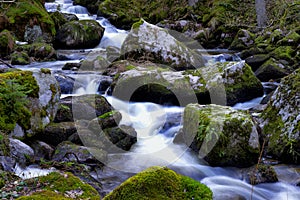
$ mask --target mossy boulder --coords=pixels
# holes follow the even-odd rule
[[[125,100],[140,101],[148,101],[163,104],[167,104],[180,105],[184,106],[189,103],[196,102],[203,104],[216,103],[224,105],[233,105],[236,103],[246,101],[263,95],[263,88],[261,82],[257,79],[249,66],[243,61],[239,62],[228,62],[216,64],[212,66],[203,67],[196,70],[176,71],[160,67],[152,63],[140,64],[136,66],[126,62],[122,64],[123,68],[129,70],[116,75],[112,87],[113,91],[112,94],[118,98]]]
[[[22,196],[18,198],[19,200],[40,199],[63,199],[61,200],[68,199],[86,199],[97,200],[101,199],[97,191],[90,185],[81,181],[79,178],[68,172],[66,173],[52,172],[46,176],[42,176],[37,178],[26,180],[26,184],[31,186],[33,193],[28,193],[27,191],[28,196]],[[39,183],[38,185],[35,183]]]
[[[247,30],[243,29],[242,29],[240,30],[239,30],[234,39],[229,48],[231,49],[238,50],[248,49],[249,47],[253,46],[254,42],[255,35]]]
[[[148,23],[142,19],[138,23],[133,24],[132,28],[130,32],[123,43],[121,50],[121,55],[128,59],[138,60],[140,59],[145,60],[149,60],[156,63],[165,64],[176,70],[193,69],[203,66],[204,62],[201,54],[197,53],[196,51],[189,48],[182,42],[180,42],[172,33],[169,33],[167,29],[163,29],[157,26]]]
[[[15,45],[15,41],[14,38],[10,32],[11,31],[6,30],[2,30],[4,31],[0,32],[0,57],[4,57],[10,54],[13,50]]]
[[[291,70],[292,69],[289,69],[279,62],[272,58],[263,63],[263,65],[258,68],[255,72],[256,77],[260,80],[266,82],[272,79],[273,80],[275,80],[283,77],[289,74]]]
[[[64,24],[59,30],[56,35],[54,45],[55,43],[55,48],[68,49],[92,48],[93,48],[99,44],[102,37],[104,33],[104,28],[100,26],[98,22],[91,20],[81,20],[79,21],[72,21]]]
[[[246,167],[257,163],[260,149],[259,138],[256,126],[252,120],[252,118],[247,112],[235,110],[229,107],[214,105],[215,104],[208,105],[190,104],[184,109],[183,124],[183,130],[175,137],[175,142],[180,143],[185,143],[198,153],[199,157],[205,159],[211,166],[225,166]]]
[[[44,43],[35,43],[31,44],[28,52],[29,54],[29,56],[34,57],[35,60],[39,61],[43,61],[56,60],[57,57],[56,52],[52,45]]]
[[[64,141],[68,140],[69,137],[76,132],[76,128],[74,123],[72,122],[63,122],[59,123],[51,123],[47,125],[43,131],[43,132],[36,134],[36,138],[45,142],[48,144],[54,145],[55,146]]]
[[[295,51],[293,47],[291,46],[279,46],[279,47],[275,49],[275,50],[270,53],[270,55],[274,58],[278,60],[283,60],[289,63],[290,64],[294,64],[294,60],[293,57],[294,57],[296,52]]]
[[[267,140],[267,145],[266,150],[267,154],[277,159],[281,160],[285,162],[294,163],[300,163],[300,116],[299,118],[300,109],[299,111],[300,105],[300,70],[298,69],[288,76],[284,77],[281,81],[279,86],[274,93],[271,98],[266,109],[263,111],[262,117],[264,120],[263,132]]]
[[[165,167],[152,167],[145,170],[130,178],[124,182],[118,187],[111,192],[111,193],[104,197],[105,200],[120,200],[118,199],[126,200],[151,199],[155,200],[164,199],[168,200],[175,199],[180,199],[185,200],[189,199],[202,200],[207,200],[212,199],[212,193],[210,189],[206,186],[197,181],[185,176],[183,176]]]
[[[18,2],[12,3],[8,7],[8,9],[2,10],[2,14],[8,19],[8,23],[5,28],[13,32],[16,37],[19,41],[23,41],[27,38],[29,43],[36,40],[40,40],[46,42],[51,42],[56,32],[54,23],[50,16],[47,12],[42,2],[38,0],[31,1],[23,0],[19,0]],[[30,35],[33,37],[25,37],[25,35]]]
[[[256,71],[263,63],[267,61],[270,57],[268,54],[255,54],[257,55],[253,55],[246,58],[245,61],[252,69],[254,71]]]
[[[68,115],[67,119],[78,120],[92,120],[106,113],[110,112],[114,110],[113,108],[103,96],[99,95],[83,95],[79,96],[67,97],[61,100],[60,103],[63,104],[63,109],[67,111]],[[73,117],[69,118],[71,115]]]
[[[11,57],[11,64],[14,65],[28,65],[30,62],[30,58],[28,54],[26,53],[28,52],[20,51],[22,52],[16,51],[10,55]]]

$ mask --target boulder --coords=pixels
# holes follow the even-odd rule
[[[271,80],[275,80],[283,77],[289,74],[290,73],[290,69],[279,62],[272,58],[271,58],[261,65],[255,72],[256,77],[261,81],[265,81],[264,82]]]
[[[125,39],[121,48],[121,53],[126,59],[141,60],[149,60],[156,63],[165,64],[176,70],[193,69],[203,66],[204,62],[201,54],[197,53],[196,51],[189,48],[182,42],[175,37],[181,37],[177,34],[169,31],[171,30],[164,29],[154,25],[150,24],[145,21],[141,19],[141,20],[133,25],[131,30],[128,35]],[[181,39],[184,41],[185,38]]]
[[[63,94],[72,94],[73,92],[73,90],[75,79],[68,76],[66,76],[62,74],[56,74],[54,75],[60,86],[61,92]]]
[[[120,99],[135,101],[147,101],[162,104],[171,104],[184,106],[189,103],[194,103],[198,101],[201,104],[207,104],[211,103],[233,105],[239,102],[250,100],[263,95],[263,88],[261,82],[257,79],[249,66],[243,61],[238,62],[231,62],[219,63],[212,66],[204,67],[194,70],[190,70],[175,72],[169,69],[161,68],[154,64],[148,63],[145,65],[134,66],[131,64],[122,63],[122,68],[117,69],[118,71],[126,69],[128,70],[116,76],[114,81],[111,87],[113,90],[112,94]]]
[[[57,57],[55,49],[52,46],[52,45],[44,43],[32,43],[34,44],[30,45],[30,48],[28,52],[29,56],[33,57],[38,61],[43,61],[56,60]]]
[[[262,118],[265,122],[261,125],[262,127],[263,133],[267,141],[266,150],[267,155],[271,156],[276,159],[291,163],[300,163],[300,112],[299,107],[300,109],[300,68],[288,76],[284,77],[278,87],[275,91],[268,103],[267,107],[262,114]]]
[[[190,104],[184,109],[183,123],[183,127],[179,134],[175,138],[174,142],[179,143],[184,143],[191,147],[194,151],[198,153],[199,157],[203,159],[213,166],[221,166],[248,167],[256,163],[257,163],[260,149],[259,138],[255,123],[253,121],[251,116],[247,112],[235,110],[230,107],[214,105],[215,104],[208,105]]]
[[[55,152],[52,158],[52,160],[60,162],[67,161],[67,162],[72,161],[78,162],[80,164],[97,163],[101,162],[106,161],[107,153],[101,149],[97,148],[93,148],[89,147],[76,145],[70,142],[63,142],[57,146],[55,150]]]
[[[245,60],[248,65],[251,66],[252,70],[254,71],[258,69],[264,62],[268,60],[270,56],[267,54],[256,54],[258,55],[254,55],[246,58]]]
[[[91,20],[81,20],[79,21],[73,21],[65,23],[57,33],[55,39],[55,48],[68,49],[76,49],[89,48],[93,48],[99,44],[102,37],[104,33],[104,28],[100,26],[98,22]]]
[[[34,152],[32,148],[19,140],[10,138],[9,140],[10,140],[9,146],[10,148],[10,157],[15,159],[21,167],[22,166],[26,166],[26,164],[33,161],[34,156]]]
[[[67,117],[63,121],[67,121],[80,120],[92,120],[97,117],[114,110],[113,108],[103,96],[99,95],[93,95],[89,94],[87,95],[75,96],[71,97],[67,97],[60,100],[60,102],[63,106],[63,109],[67,111]],[[59,120],[57,116],[57,121],[61,121],[62,120]],[[64,113],[60,112],[60,114],[64,115]]]
[[[51,123],[45,127],[44,131],[36,135],[36,139],[37,138],[42,141],[55,146],[64,141],[68,140],[69,137],[76,132],[76,128],[74,122],[61,122],[59,123]]]
[[[254,45],[254,38],[255,38],[254,34],[249,31],[244,29],[240,29],[236,35],[234,39],[229,48],[235,50],[242,50],[247,49]]]
[[[13,50],[15,45],[15,43],[14,39],[12,35],[9,31],[5,30],[4,30],[0,32],[0,57],[4,57],[9,55]]]
[[[28,65],[30,63],[30,59],[27,53],[23,51],[20,52],[16,51],[12,53],[11,56],[11,64],[14,65]]]
[[[207,200],[212,199],[212,193],[210,189],[206,186],[197,181],[185,176],[179,174],[165,167],[151,167],[135,175],[124,182],[110,193],[104,197],[104,200],[122,199],[125,200],[152,199],[164,199],[168,200],[175,199],[203,199]]]
[[[34,151],[35,155],[34,154],[34,158],[36,161],[40,161],[44,159],[49,160],[50,160],[54,152],[54,150],[50,145],[46,143],[41,141],[36,140],[32,142],[30,142],[30,145]]]

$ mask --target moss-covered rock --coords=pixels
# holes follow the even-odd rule
[[[57,56],[56,53],[55,49],[52,46],[52,45],[44,43],[32,43],[34,44],[30,45],[29,54],[29,56],[33,57],[38,61],[44,61],[55,60]]]
[[[22,52],[15,51],[15,52],[11,54],[11,64],[14,65],[28,65],[30,62],[30,58],[27,53],[28,52],[20,51]]]
[[[3,30],[4,31],[0,32],[0,57],[4,57],[8,55],[13,51],[15,44],[14,38],[13,37],[11,33],[9,32],[11,31]]]
[[[241,30],[240,29],[234,39],[229,48],[232,49],[237,50],[241,50],[246,49],[250,47],[254,44],[254,38],[255,38],[254,34],[253,34],[246,30],[242,29]]]
[[[290,73],[290,69],[289,69],[279,62],[272,58],[268,60],[263,64],[263,65],[258,68],[255,72],[256,77],[260,80],[266,82],[272,79],[273,80],[275,80],[283,77],[289,74]]]
[[[166,200],[177,199],[187,200],[188,199],[203,200],[207,200],[212,199],[212,193],[210,189],[206,186],[188,177],[180,175],[171,170],[167,168],[157,167],[153,167],[145,170],[130,178],[123,183],[108,195],[103,198],[106,200],[130,200],[151,199],[155,200],[166,199]]]
[[[250,115],[243,111],[238,111],[229,107],[219,106],[213,104],[209,105],[190,104],[184,109],[183,124],[183,128],[180,134],[175,139],[176,142],[185,143],[190,146],[193,150],[197,152],[200,158],[204,158],[210,165],[217,166],[227,166],[244,167],[254,165],[258,160],[260,147],[258,133]]]
[[[35,39],[39,38],[43,41],[47,42],[51,42],[56,32],[54,23],[44,7],[44,5],[41,1],[37,0],[32,1],[22,0],[17,1],[19,2],[11,3],[6,10],[2,8],[1,13],[8,18],[8,23],[6,28],[14,33],[18,40],[23,41],[25,36],[26,28],[27,26],[27,30],[37,28],[40,30],[39,35],[33,35]],[[30,34],[30,30],[29,32],[26,34]]]
[[[266,61],[271,57],[267,54],[257,54],[246,58],[245,61],[252,69],[254,71],[255,71]]]
[[[291,64],[295,63],[293,58],[295,54],[295,51],[292,46],[279,46],[279,47],[275,49],[275,50],[270,53],[270,55],[274,58],[278,60],[284,60]]]
[[[158,67],[156,64],[150,63],[141,64],[137,66],[131,65],[134,63],[123,63],[122,65],[126,71],[115,76],[115,79],[112,85],[113,95],[121,99],[136,101],[148,101],[162,104],[185,105],[192,102],[198,102],[202,104],[214,103],[232,105],[238,102],[246,101],[263,95],[263,88],[261,83],[255,76],[250,67],[243,61],[239,62],[229,62],[216,64],[212,66],[204,67],[194,70],[190,70],[175,72],[168,69]]]
[[[69,49],[88,48],[92,48],[98,45],[99,44],[104,32],[104,28],[100,26],[98,22],[91,20],[81,20],[79,21],[72,21],[64,24],[61,29],[57,32],[55,40],[55,48]]]
[[[42,176],[37,178],[26,180],[26,184],[31,186],[33,193],[28,193],[27,191],[28,196],[23,195],[17,199],[20,199],[18,200],[40,199],[87,199],[96,200],[100,199],[98,192],[90,185],[83,182],[77,177],[70,173],[64,173],[52,172],[46,176]]]
[[[273,167],[269,165],[261,164],[257,164],[259,165],[256,165],[247,169],[243,169],[242,171],[244,171],[243,175],[245,180],[249,183],[253,185],[255,185],[263,183],[273,183],[278,181],[277,175]]]
[[[299,69],[282,79],[280,85],[274,93],[271,98],[266,109],[264,111],[262,117],[264,120],[263,132],[268,141],[266,150],[267,154],[272,156],[277,159],[287,162],[296,163],[300,163],[300,119],[299,115],[300,111],[300,89],[300,71]]]

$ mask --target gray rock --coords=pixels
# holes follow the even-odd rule
[[[34,151],[31,147],[24,143],[19,140],[10,138],[10,142],[9,146],[10,148],[10,157],[14,158],[18,163],[21,166],[26,166],[27,163],[31,161],[34,157]]]

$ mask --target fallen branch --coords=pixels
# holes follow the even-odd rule
[[[0,62],[4,64],[10,68],[15,68],[13,66],[6,62],[0,59]]]

